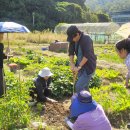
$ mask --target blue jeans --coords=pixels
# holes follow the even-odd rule
[[[90,81],[93,74],[93,73],[88,75],[85,69],[83,69],[79,71],[78,74],[78,79],[75,86],[76,90],[76,93],[79,93],[80,91],[85,90],[89,91],[89,86],[88,88],[89,82]]]

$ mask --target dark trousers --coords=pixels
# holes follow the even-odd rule
[[[4,69],[0,68],[0,96],[1,98],[4,93],[4,83],[3,78],[4,80],[3,75],[3,70]]]
[[[33,97],[31,98],[35,100],[35,98],[37,102],[45,102],[46,101],[46,97],[50,96],[52,92],[51,91],[51,90],[47,88],[43,89],[43,93],[42,98],[38,95],[37,90],[36,88],[31,88],[29,89],[30,93],[30,96]],[[42,99],[42,100],[41,101],[41,99]]]

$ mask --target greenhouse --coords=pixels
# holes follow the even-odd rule
[[[128,23],[126,23],[122,25],[121,26],[119,29],[120,30],[117,30],[116,34],[117,34],[123,37],[123,38],[127,38],[130,34],[130,22]]]
[[[113,22],[107,22],[105,23],[87,23],[71,24],[60,24],[56,26],[54,31],[57,33],[65,33],[68,27],[72,25],[76,25],[80,30],[90,35],[93,40],[97,42],[108,43],[115,42],[116,36],[115,32],[121,27],[117,24]]]

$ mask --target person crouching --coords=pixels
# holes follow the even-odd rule
[[[52,102],[57,102],[54,100],[47,97],[50,96],[52,92],[51,91],[49,88],[50,83],[51,85],[52,77],[51,77],[53,74],[48,67],[46,67],[44,68],[40,71],[39,70],[38,76],[34,81],[34,86],[35,86],[34,88],[30,88],[30,95],[32,98],[32,100],[35,100],[35,98],[37,102],[47,102],[45,101]]]
[[[72,103],[70,107],[70,116],[65,119],[65,121],[69,127],[73,130],[112,130],[110,123],[101,105],[97,104],[92,98],[91,94],[87,91],[86,90],[82,90],[79,94],[74,94],[76,95],[72,96]]]

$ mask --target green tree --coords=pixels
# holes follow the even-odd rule
[[[98,23],[98,18],[96,14],[92,13],[91,12],[90,22],[96,23],[97,21]]]
[[[125,11],[123,10],[129,11],[130,10],[129,6],[130,8],[130,0],[86,0],[85,4],[91,9],[91,10],[96,12],[100,10],[104,11],[108,13],[112,12]]]
[[[31,19],[30,23],[33,23],[32,17],[34,17],[34,29],[39,30],[41,30],[49,28],[54,28],[55,25],[54,26],[54,22],[56,24],[57,23],[53,21],[56,19],[55,14],[55,2],[52,0],[46,0],[48,1],[44,0],[26,0],[25,5],[26,3],[26,7],[28,11],[30,14],[29,13],[30,17],[30,21]],[[49,24],[52,23],[52,25]]]
[[[39,30],[41,31],[48,28],[53,30],[55,26],[59,23],[65,22],[68,23],[72,23],[91,22],[97,22],[99,17],[100,20],[99,21],[103,19],[103,20],[107,20],[107,17],[103,15],[98,15],[98,19],[97,16],[97,15],[90,12],[89,8],[87,8],[84,4],[85,0],[18,0],[0,0],[0,20],[3,21],[12,21],[17,22],[21,24],[26,25],[29,29],[33,30]]]
[[[64,22],[73,23],[71,22],[77,23],[85,21],[84,20],[84,16],[83,18],[84,12],[85,11],[81,8],[82,7],[78,5],[73,3],[63,2],[57,2],[56,7],[56,8],[58,15],[58,21],[60,22]]]
[[[104,13],[97,13],[98,21],[101,22],[109,22],[110,20],[110,19],[109,15],[108,15]]]
[[[87,0],[55,0],[59,2],[64,2],[75,3],[81,6],[82,7],[86,6],[85,5],[85,1]]]

